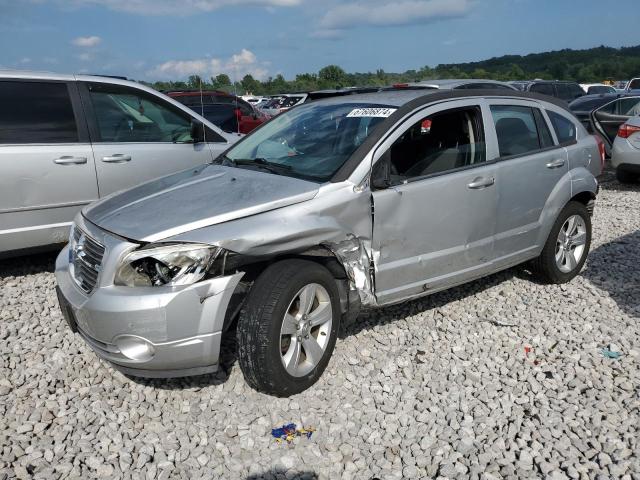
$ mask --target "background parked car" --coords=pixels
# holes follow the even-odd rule
[[[580,84],[580,86],[584,91],[586,95],[598,94],[617,93],[616,89],[612,86],[599,83],[592,84]]]
[[[285,94],[274,97],[271,101],[261,108],[262,112],[271,117],[278,115],[278,114],[288,110],[296,105],[304,103],[308,97],[308,93],[304,93],[300,94]]]
[[[636,93],[640,92],[640,78],[635,78],[631,80],[630,80],[625,89],[628,92],[632,93]]]
[[[613,144],[611,160],[612,165],[616,168],[616,174],[619,181],[623,183],[628,183],[640,179],[640,116],[635,116],[630,119],[619,128],[618,132]]]
[[[561,81],[534,80],[532,81],[521,81],[511,82],[511,85],[522,91],[527,91],[552,96],[561,99],[568,103],[586,94],[577,82]]]
[[[0,207],[0,254],[27,248],[46,246],[66,241],[72,220],[82,206],[113,192],[134,186],[148,180],[209,162],[236,140],[237,136],[227,134],[185,106],[156,91],[134,82],[104,77],[12,72],[0,73]]]
[[[598,135],[604,142],[607,156],[611,156],[613,142],[621,125],[634,116],[640,114],[640,94],[604,94],[602,95],[591,95],[580,98],[570,104],[570,108],[589,133]]]
[[[186,105],[226,132],[247,134],[267,120],[267,116],[242,99],[233,95],[218,91],[170,91],[167,95]]]

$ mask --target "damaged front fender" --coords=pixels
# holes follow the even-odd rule
[[[299,254],[319,246],[329,249],[345,269],[351,291],[357,291],[361,304],[367,306],[377,305],[371,263],[371,240],[372,230],[371,195],[368,190],[355,188],[350,182],[322,185],[317,196],[311,200],[255,215],[191,231],[163,240],[167,241],[205,243],[221,247],[240,255],[246,255],[252,258],[276,258],[280,256]]]

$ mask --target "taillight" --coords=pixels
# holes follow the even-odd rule
[[[600,136],[596,135],[594,135],[596,139],[597,142],[600,155],[601,167],[601,174],[603,170],[604,172],[606,153],[606,151],[604,142]]]
[[[633,134],[637,132],[640,132],[640,127],[635,126],[628,124],[624,123],[619,129],[617,135],[622,138],[628,138]]]
[[[395,88],[408,88],[409,86],[409,84],[407,83],[397,83],[392,85],[394,89]]]

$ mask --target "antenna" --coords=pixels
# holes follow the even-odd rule
[[[203,95],[202,82],[202,78],[198,75],[199,81],[199,88],[201,107],[201,115],[204,119],[204,110]],[[203,128],[204,136],[204,140],[206,144],[206,128]]]
[[[238,100],[237,89],[238,75],[237,64],[234,63],[234,73],[235,79],[233,83],[234,90],[235,112],[237,122],[237,134],[240,135],[240,126],[241,114],[239,109]]]

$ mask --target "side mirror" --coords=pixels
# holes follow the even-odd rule
[[[191,120],[191,128],[190,133],[193,143],[201,143],[205,141],[204,129],[204,125],[200,122],[196,120]]]
[[[390,150],[387,150],[378,160],[373,167],[370,179],[371,190],[379,190],[388,188],[391,186],[390,177]]]

